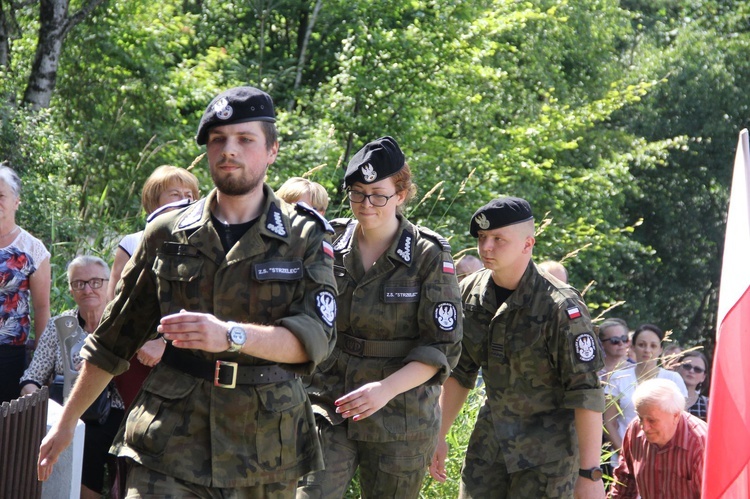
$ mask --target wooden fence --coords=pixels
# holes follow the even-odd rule
[[[46,432],[47,410],[49,395],[47,386],[41,390],[0,405],[0,498],[19,498],[40,499],[42,491],[42,483],[37,480],[36,466],[40,444]]]

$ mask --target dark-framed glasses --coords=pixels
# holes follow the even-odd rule
[[[613,345],[619,345],[620,343],[627,344],[630,342],[629,336],[627,335],[624,335],[620,336],[616,336],[609,338],[607,338],[600,341],[604,342],[609,341]]]
[[[101,288],[104,282],[110,280],[103,278],[93,278],[85,281],[83,280],[75,280],[70,282],[70,286],[72,290],[80,291],[84,289],[87,284],[92,289],[97,289]]]
[[[382,207],[386,205],[390,199],[396,195],[395,193],[389,196],[378,194],[366,194],[362,192],[353,190],[348,190],[347,195],[349,200],[354,203],[363,203],[367,199],[373,206],[378,207]]]
[[[690,363],[684,363],[680,366],[684,371],[689,372],[693,371],[697,374],[701,374],[705,372],[705,369],[695,366]]]

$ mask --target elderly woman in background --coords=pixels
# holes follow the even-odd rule
[[[50,291],[51,283],[50,254],[42,242],[17,225],[15,217],[20,204],[21,182],[16,172],[5,164],[0,164],[0,403],[12,400],[19,396],[18,380],[26,367],[26,345],[31,327],[30,311],[33,306],[35,343],[41,335],[50,317]]]
[[[142,205],[148,215],[149,221],[159,214],[179,206],[188,204],[199,198],[199,186],[197,178],[186,169],[169,165],[162,165],[154,170],[144,184],[142,191]],[[127,408],[131,405],[152,367],[159,362],[165,348],[165,342],[159,338],[146,343],[136,355],[137,362],[131,361],[130,369],[114,379]],[[113,298],[123,270],[139,243],[144,231],[140,231],[124,237],[117,247],[107,294],[110,302]]]
[[[40,339],[38,348],[31,363],[22,376],[20,382],[22,395],[29,394],[38,390],[56,375],[64,375],[63,351],[55,322],[57,318],[64,316],[76,317],[80,326],[87,335],[93,332],[98,325],[107,304],[106,295],[106,283],[109,277],[109,267],[101,258],[90,256],[78,256],[70,262],[67,269],[69,288],[77,307],[50,319]],[[86,422],[82,475],[81,499],[101,497],[106,466],[111,466],[115,459],[107,454],[124,414],[124,403],[112,384],[108,387],[111,404],[109,416],[103,424],[96,422]],[[72,355],[74,363],[79,366],[81,359],[75,350]],[[113,476],[112,467],[109,476]]]

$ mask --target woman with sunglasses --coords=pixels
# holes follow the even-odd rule
[[[397,143],[390,137],[384,137],[367,144],[349,162],[345,176],[345,185],[354,219],[339,219],[331,221],[336,233],[333,243],[334,271],[338,286],[337,345],[333,352],[306,381],[324,451],[325,469],[302,477],[296,498],[342,498],[358,467],[362,497],[417,498],[435,447],[440,421],[438,402],[440,387],[458,361],[462,331],[460,294],[448,243],[432,231],[413,225],[402,215],[402,208],[414,194],[411,172]]]
[[[708,361],[706,357],[702,352],[693,350],[685,353],[681,356],[678,370],[687,388],[687,411],[705,421],[707,420],[708,404],[708,397],[701,394],[701,389],[707,384],[708,368]]]
[[[683,381],[678,373],[661,368],[658,364],[662,350],[662,342],[664,338],[664,332],[658,327],[652,324],[645,324],[638,327],[635,331],[632,339],[633,347],[636,357],[636,365],[613,373],[604,389],[608,396],[608,401],[604,416],[604,425],[614,449],[620,449],[628,424],[637,416],[632,401],[632,395],[637,385],[649,379],[658,378],[673,380],[685,397],[687,397],[687,390]]]
[[[599,327],[599,337],[602,344],[605,355],[603,368],[599,373],[600,377],[605,384],[612,372],[622,368],[628,367],[632,364],[628,358],[628,350],[630,343],[627,324],[624,320],[617,318],[611,318],[604,321]]]

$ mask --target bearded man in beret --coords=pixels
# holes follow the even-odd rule
[[[551,497],[604,498],[604,489],[599,468],[604,396],[597,374],[603,364],[601,351],[595,336],[586,306],[576,290],[540,271],[531,258],[535,242],[534,220],[529,202],[520,198],[502,196],[481,208],[472,216],[470,232],[478,241],[478,251],[485,268],[469,276],[460,283],[464,313],[464,332],[459,363],[443,386],[440,403],[443,412],[438,447],[430,467],[431,476],[442,482],[447,478],[444,466],[448,448],[445,437],[476,381],[481,368],[487,396],[471,436],[461,474],[460,498],[489,498]]]
[[[38,466],[39,480],[47,480],[60,453],[71,441],[77,419],[114,376],[128,369],[128,361],[145,342],[161,335],[168,344],[161,362],[151,371],[124,422],[110,451],[128,460],[127,485],[129,497],[205,497],[294,498],[298,477],[323,468],[322,455],[311,406],[299,377],[310,372],[331,353],[335,342],[336,298],[327,222],[309,206],[283,204],[263,181],[269,166],[275,162],[278,150],[274,108],[270,96],[254,87],[237,87],[220,94],[208,106],[198,127],[197,144],[206,146],[210,172],[216,188],[204,198],[183,209],[162,215],[148,225],[141,243],[125,269],[120,286],[101,323],[82,350],[83,367],[61,418],[41,444]]]

